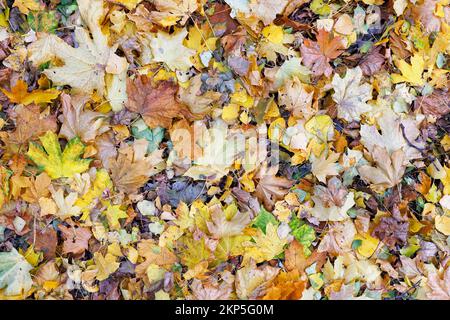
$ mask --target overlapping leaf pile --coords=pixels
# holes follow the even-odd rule
[[[450,96],[449,91],[450,9],[448,0],[344,0],[340,1],[272,0],[2,0],[0,18],[0,129],[0,298],[10,299],[450,299]]]

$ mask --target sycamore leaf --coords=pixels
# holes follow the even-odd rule
[[[112,254],[108,253],[104,256],[99,252],[94,252],[94,256],[93,259],[97,269],[96,279],[100,281],[106,280],[110,275],[118,269],[120,264],[116,261],[116,257]]]
[[[146,124],[152,129],[160,126],[166,128],[170,127],[174,118],[184,117],[189,119],[193,116],[187,106],[179,102],[175,99],[175,95],[178,89],[177,85],[170,81],[159,82],[157,86],[154,86],[149,78],[145,76],[139,76],[134,80],[128,79],[127,86],[128,100],[126,104],[126,108],[133,112],[139,113],[143,118]]]
[[[278,90],[279,96],[279,101],[278,99],[280,105],[285,105],[287,110],[291,111],[293,116],[298,118],[302,118],[309,119],[313,115],[315,110],[312,107],[314,91],[313,87],[304,84],[296,77],[292,78],[294,79],[289,79],[282,88]]]
[[[208,112],[211,106],[211,104],[218,100],[221,96],[221,93],[212,91],[208,91],[202,94],[201,90],[202,82],[200,73],[189,80],[190,85],[186,88],[180,87],[178,91],[178,100],[187,105],[193,114],[202,114]]]
[[[55,115],[47,115],[41,114],[39,105],[33,105],[26,106],[17,106],[14,111],[15,115],[14,116],[16,123],[16,127],[15,131],[8,133],[7,137],[2,138],[8,146],[13,145],[20,145],[32,140],[36,139],[41,135],[48,131],[54,132],[57,128],[56,119]]]
[[[333,70],[329,63],[331,60],[335,59],[343,52],[344,46],[340,37],[335,37],[331,34],[323,29],[320,28],[316,36],[318,42],[314,42],[306,38],[303,45],[300,49],[302,54],[303,62],[307,67],[311,68],[314,76],[319,76],[323,74],[328,77],[330,76]]]
[[[372,98],[372,87],[369,83],[360,84],[363,75],[360,66],[353,69],[348,69],[343,79],[337,74],[335,74],[332,81],[332,85],[334,90],[333,99],[338,104],[338,117],[346,120],[350,122],[355,120],[359,121],[361,114],[365,113],[371,110],[371,106],[366,103]]]
[[[386,149],[389,154],[401,149],[404,151],[406,160],[416,159],[422,157],[422,153],[417,149],[424,148],[424,143],[416,141],[420,134],[419,125],[414,119],[400,119],[392,110],[385,110],[377,119],[377,121],[381,134],[380,133],[375,125],[371,125],[363,124],[360,129],[361,141],[366,148],[372,153],[376,145]],[[411,145],[412,142],[414,146]]]
[[[269,287],[266,293],[262,299],[265,300],[299,300],[302,296],[303,291],[306,286],[306,281],[300,279],[300,275],[298,270],[294,270],[290,272],[282,272],[278,274],[278,275]]]
[[[357,168],[361,178],[370,183],[372,188],[377,192],[381,192],[388,188],[394,187],[401,181],[406,168],[405,161],[405,153],[401,150],[397,150],[390,155],[386,149],[375,145],[373,149],[372,156],[378,167],[373,167],[368,165],[364,165]]]
[[[135,193],[140,187],[144,185],[151,176],[161,171],[165,166],[162,156],[163,150],[161,149],[153,151],[149,156],[146,156],[148,142],[144,139],[140,139],[135,141],[132,146],[124,145],[119,149],[119,153],[116,159],[110,159],[110,165],[111,177],[114,183],[114,186],[120,191],[130,193]]]
[[[185,29],[169,35],[164,32],[158,32],[156,36],[151,41],[151,47],[153,55],[153,60],[157,62],[164,62],[171,70],[176,71],[174,70],[186,71],[193,65],[190,58],[196,54],[196,51],[188,48],[183,45],[183,41],[189,32]]]
[[[79,207],[83,213],[83,219],[88,214],[92,206],[96,204],[95,200],[101,197],[102,193],[113,188],[112,182],[110,176],[109,178],[108,172],[104,169],[99,169],[96,173],[92,186],[83,196],[78,198],[75,203],[75,206]]]
[[[95,140],[96,136],[100,135],[109,129],[106,124],[106,116],[102,113],[89,110],[84,110],[84,105],[88,99],[82,96],[72,97],[64,93],[61,95],[62,109],[63,113],[61,121],[63,123],[60,130],[60,135],[69,140],[75,137],[79,137],[84,142],[91,142]]]
[[[125,84],[123,80],[128,66],[126,59],[115,54],[115,48],[108,47],[108,39],[102,32],[100,24],[105,13],[102,0],[77,0],[81,16],[92,34],[92,39],[87,30],[79,27],[75,27],[75,38],[80,47],[75,48],[68,45],[65,41],[53,34],[47,34],[31,44],[28,48],[29,60],[36,66],[57,59],[63,62],[64,66],[54,66],[48,69],[44,70],[44,74],[57,85],[69,85],[77,91],[89,94],[96,90],[102,95],[106,92],[108,99],[114,111],[120,110],[125,99]],[[113,78],[108,84],[109,88],[105,88],[105,77],[108,73]],[[115,90],[110,89],[115,86]]]
[[[30,143],[27,155],[54,180],[61,177],[71,177],[76,173],[81,173],[85,171],[89,168],[90,159],[81,159],[80,157],[84,151],[84,146],[77,137],[70,140],[62,153],[56,134],[49,131],[47,133],[39,138],[42,144],[42,147],[34,143]]]
[[[109,202],[107,205],[107,210],[103,213],[106,215],[110,229],[116,230],[120,229],[120,224],[119,219],[123,219],[128,217],[128,216],[124,210],[120,209],[120,205],[111,205]]]
[[[257,183],[255,193],[256,197],[262,201],[267,210],[272,210],[275,202],[282,199],[288,192],[290,187],[292,187],[293,183],[292,181],[284,177],[277,177],[276,174],[278,171],[278,167],[269,167],[265,161],[259,168],[254,177],[254,178]]]
[[[239,299],[255,299],[260,296],[264,294],[267,287],[270,283],[277,275],[279,273],[280,269],[265,265],[257,268],[256,264],[253,260],[251,263],[238,270],[236,273],[235,286],[236,284],[236,292]]]
[[[61,91],[53,88],[44,90],[40,89],[33,90],[32,92],[28,92],[28,86],[25,81],[19,79],[14,87],[11,88],[11,91],[8,91],[2,88],[1,91],[9,98],[12,103],[16,103],[26,105],[32,104],[33,103],[37,104],[44,103],[49,103],[53,100],[57,98]]]
[[[84,253],[84,251],[88,249],[89,246],[88,243],[89,240],[92,236],[90,229],[71,224],[68,227],[63,225],[59,225],[58,227],[61,232],[64,239],[63,246],[63,254],[72,253],[75,255],[78,255]]]
[[[21,295],[22,294],[26,295],[31,288],[33,283],[30,273],[29,273],[33,268],[28,261],[13,248],[10,252],[0,252],[0,289],[4,289],[3,293],[7,296]]]
[[[196,0],[155,0],[151,3],[156,7],[157,11],[151,11],[151,18],[157,23],[165,27],[176,24],[179,20],[180,25],[184,25],[192,13],[193,13],[198,9],[199,5]]]
[[[142,240],[138,245],[138,254],[146,260],[136,266],[136,274],[141,275],[145,274],[148,266],[152,264],[155,264],[162,267],[166,267],[171,266],[178,261],[177,256],[166,247],[161,247],[157,245],[154,241],[150,239]]]
[[[71,192],[66,196],[64,196],[64,191],[62,188],[55,190],[52,185],[49,188],[52,195],[53,200],[56,205],[57,211],[53,213],[54,212],[47,212],[50,214],[54,214],[62,220],[74,216],[79,216],[81,212],[81,208],[75,205],[79,195],[75,192]],[[42,197],[39,202],[41,202]]]
[[[236,235],[240,234],[250,221],[249,214],[238,212],[240,211],[235,212],[231,219],[227,218],[226,213],[221,209],[219,205],[214,205],[210,210],[212,211],[211,216],[211,222],[207,221],[206,223],[209,231],[213,236],[214,238],[219,239],[223,237],[227,237]]]
[[[339,174],[339,165],[337,162],[341,154],[332,152],[327,156],[323,154],[318,158],[311,156],[311,162],[312,164],[311,171],[317,179],[321,182],[326,183],[326,177],[331,176],[335,176]]]
[[[406,63],[404,60],[397,60],[396,65],[400,71],[402,75],[396,74],[391,75],[393,83],[407,82],[411,84],[411,85],[420,86],[424,85],[424,79],[422,78],[422,74],[424,70],[425,64],[424,60],[422,56],[418,54],[411,57],[411,64]]]
[[[195,160],[195,164],[183,174],[196,180],[203,179],[207,179],[218,180],[229,172],[230,168],[240,153],[244,152],[245,144],[241,143],[242,133],[235,133],[230,131],[226,123],[220,119],[218,119],[212,123],[210,128],[204,130],[202,134],[198,137],[200,139],[195,143],[199,143],[202,148],[202,154]]]
[[[283,252],[285,244],[287,243],[286,239],[281,239],[277,232],[277,227],[271,223],[266,226],[266,230],[265,234],[261,229],[257,229],[256,235],[252,237],[255,242],[248,242],[244,244],[244,265],[248,263],[250,260],[254,260],[257,263],[259,263],[273,259],[277,256]]]

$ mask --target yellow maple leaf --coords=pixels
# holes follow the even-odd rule
[[[274,258],[283,252],[285,244],[287,243],[286,239],[280,239],[277,233],[277,227],[270,222],[266,227],[266,231],[265,235],[261,229],[257,229],[257,233],[252,237],[255,242],[247,242],[243,244],[245,248],[243,265],[245,265],[252,259],[257,263],[270,260]]]
[[[403,60],[397,60],[395,64],[396,64],[397,68],[401,71],[401,75],[397,74],[390,75],[394,84],[402,82],[407,82],[413,85],[420,86],[424,85],[424,79],[422,78],[422,74],[424,70],[425,64],[423,57],[417,54],[411,57],[411,64],[409,64]]]
[[[88,169],[91,159],[81,159],[80,157],[83,153],[84,149],[84,145],[78,137],[71,139],[62,153],[56,133],[49,131],[47,133],[39,138],[42,144],[42,147],[33,142],[30,142],[27,154],[32,160],[50,176],[50,178],[55,179],[62,177],[71,177],[76,173],[82,173]]]
[[[39,89],[28,92],[28,86],[24,80],[18,80],[15,86],[11,88],[11,91],[8,91],[2,88],[0,89],[9,99],[12,103],[16,103],[26,105],[33,103],[37,104],[42,103],[49,103],[60,95],[60,91],[54,88],[49,89],[45,90]]]
[[[39,0],[15,0],[13,6],[18,8],[20,12],[26,15],[31,11],[39,11],[44,8],[43,7],[40,2]]]
[[[125,211],[120,209],[120,205],[111,205],[108,201],[107,206],[107,210],[103,213],[106,215],[108,222],[110,228],[116,230],[120,229],[120,226],[119,219],[127,218],[128,216]]]
[[[99,252],[94,252],[94,256],[93,258],[94,262],[97,267],[97,274],[96,276],[97,280],[101,281],[105,280],[114,272],[119,268],[120,264],[116,261],[116,257],[110,253],[108,253],[104,256]]]
[[[164,62],[173,71],[177,70],[186,71],[193,65],[190,59],[197,51],[190,49],[183,45],[183,41],[189,32],[185,29],[184,29],[177,32],[170,34],[163,32],[158,32],[156,36],[151,41],[151,48],[153,55],[153,60],[157,62]]]

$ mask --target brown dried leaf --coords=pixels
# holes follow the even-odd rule
[[[152,83],[150,78],[142,75],[133,80],[127,78],[127,88],[128,100],[126,104],[126,108],[133,112],[139,113],[143,118],[147,125],[151,128],[159,127],[170,128],[173,118],[184,118],[191,119],[193,115],[187,106],[179,102],[175,99],[175,95],[178,89],[177,85],[170,81],[165,81],[159,82],[155,87]]]

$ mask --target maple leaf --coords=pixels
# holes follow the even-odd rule
[[[42,144],[42,147],[34,143],[30,143],[27,155],[54,180],[61,177],[71,177],[76,173],[81,173],[85,171],[89,168],[90,159],[80,159],[80,155],[84,152],[84,146],[81,142],[78,137],[71,139],[62,153],[56,134],[49,131],[47,133],[39,138]]]
[[[277,275],[279,273],[280,269],[272,267],[267,265],[261,266],[257,268],[255,262],[251,260],[251,263],[238,270],[236,273],[235,285],[236,287],[236,293],[239,299],[255,299],[265,294],[267,288],[270,283]]]
[[[300,279],[298,270],[294,270],[290,272],[282,272],[278,274],[267,290],[267,292],[262,299],[265,300],[299,300],[302,296],[303,291],[306,286],[306,282]]]
[[[37,139],[41,135],[48,131],[56,131],[57,127],[55,115],[46,115],[40,112],[40,107],[36,105],[30,105],[28,106],[17,106],[14,110],[13,118],[15,118],[16,124],[16,129],[3,138],[2,138],[8,146],[15,145],[21,145],[31,140]]]
[[[82,209],[74,204],[78,198],[78,194],[74,192],[69,193],[67,196],[64,196],[64,190],[61,188],[55,191],[54,186],[50,185],[49,189],[52,195],[53,202],[42,201],[47,198],[40,198],[39,202],[41,206],[42,213],[47,214],[53,214],[57,216],[63,220],[70,217],[80,215]]]
[[[426,65],[422,56],[418,54],[411,57],[411,64],[406,63],[404,60],[396,60],[396,65],[401,72],[401,75],[397,74],[393,74],[391,75],[393,83],[407,82],[413,85],[418,86],[422,86],[424,83],[424,79],[422,78],[422,74]]]
[[[83,213],[83,220],[89,212],[92,206],[96,204],[95,200],[102,196],[103,192],[107,190],[111,190],[113,187],[111,179],[108,174],[108,172],[104,169],[99,169],[96,173],[92,186],[88,191],[76,200],[75,205],[80,208]]]
[[[413,119],[400,119],[392,110],[386,110],[377,118],[377,122],[381,131],[381,135],[376,126],[371,126],[366,124],[362,125],[360,131],[361,141],[366,148],[372,153],[375,146],[377,145],[386,149],[391,154],[395,151],[400,149],[404,151],[406,160],[416,159],[422,157],[421,153],[418,149],[424,148],[424,143],[416,141],[420,134],[418,127],[418,123]]]
[[[128,64],[125,59],[114,54],[115,48],[108,47],[108,40],[101,30],[100,22],[104,15],[103,0],[77,0],[81,16],[92,34],[92,40],[87,29],[76,27],[74,33],[79,47],[73,48],[56,35],[48,34],[33,43],[28,47],[29,59],[34,65],[38,66],[51,60],[58,59],[63,62],[64,66],[55,66],[44,70],[44,74],[57,85],[69,85],[77,91],[89,94],[96,89],[102,96],[105,92],[113,109],[117,111],[121,109],[123,103],[126,99],[125,92],[125,83],[126,71]],[[106,82],[105,77],[108,73],[111,79]]]
[[[329,253],[336,256],[343,254],[352,250],[352,244],[355,236],[357,232],[353,222],[350,220],[346,220],[338,223],[332,223],[329,229],[323,238],[318,247],[318,252],[324,252]]]
[[[315,112],[312,106],[314,92],[313,88],[304,84],[296,77],[292,79],[288,80],[282,88],[278,90],[279,96],[278,101],[280,105],[285,105],[287,110],[291,111],[294,117],[309,119]]]
[[[196,180],[205,179],[218,180],[229,172],[231,166],[237,158],[238,155],[244,152],[245,145],[241,143],[242,133],[229,130],[226,123],[220,119],[214,121],[208,130],[203,124],[198,128],[199,132],[195,142],[202,147],[201,154],[195,160],[195,164],[183,174]]]
[[[248,263],[250,260],[254,260],[257,263],[273,259],[277,256],[283,252],[286,243],[286,239],[281,239],[278,235],[277,231],[277,227],[271,223],[266,226],[266,230],[265,234],[261,229],[257,229],[256,235],[252,237],[255,242],[248,242],[244,244],[244,265]]]
[[[434,300],[450,300],[450,268],[447,267],[443,273],[443,277],[441,278],[438,273],[434,270],[428,274],[427,285],[431,288],[431,292],[426,293],[428,298]]]
[[[151,264],[156,264],[163,267],[171,266],[178,261],[177,256],[166,247],[161,247],[156,244],[153,239],[147,239],[140,242],[137,247],[139,255],[146,260],[136,266],[136,274],[141,276],[145,274],[147,267]]]
[[[101,113],[89,110],[83,110],[83,107],[87,100],[87,98],[82,96],[72,97],[62,92],[61,97],[62,110],[63,114],[61,119],[62,124],[59,134],[69,140],[78,136],[83,142],[91,142],[95,140],[96,136],[100,135],[109,129],[106,124],[106,116]]]
[[[106,280],[107,278],[119,268],[120,264],[116,261],[116,257],[110,253],[108,253],[104,256],[99,252],[94,252],[94,256],[93,259],[97,268],[97,270],[96,279],[100,281]]]
[[[207,283],[202,284],[202,282],[197,279],[194,279],[191,286],[192,293],[194,300],[226,300],[230,299],[230,296],[232,292],[232,286],[224,282],[219,286]]]
[[[193,114],[203,114],[209,111],[211,104],[218,100],[222,95],[220,92],[208,91],[202,94],[201,89],[202,83],[201,76],[203,75],[199,74],[189,80],[190,84],[187,88],[181,87],[179,88],[177,96],[179,101],[187,105]]]
[[[28,86],[26,82],[20,79],[19,79],[14,87],[11,88],[11,91],[8,91],[2,88],[1,91],[9,98],[12,103],[16,103],[20,104],[27,105],[34,103],[36,104],[45,103],[49,103],[60,95],[60,91],[54,88],[45,90],[39,89],[33,90],[32,92],[28,92]]]
[[[128,218],[128,216],[124,210],[120,209],[121,205],[112,205],[108,202],[106,211],[104,212],[107,218],[109,227],[112,229],[116,230],[120,229],[120,224],[119,219]]]
[[[193,13],[197,10],[199,6],[197,0],[154,0],[153,3],[158,11],[151,11],[151,18],[161,25],[165,27],[176,24],[178,22],[182,25],[184,25],[192,13]]]
[[[146,156],[146,152],[148,143],[145,139],[140,139],[135,141],[132,146],[124,145],[120,148],[117,158],[110,160],[109,168],[111,172],[111,177],[116,188],[120,191],[128,193],[134,193],[153,175],[161,171],[164,167],[164,162],[162,158],[163,149],[153,151],[149,156]]]
[[[33,268],[22,255],[19,254],[16,249],[13,248],[10,252],[0,252],[0,289],[4,289],[3,293],[7,296],[24,295],[25,297],[30,289],[31,289],[33,282],[31,278],[30,272]]]
[[[278,167],[269,167],[265,161],[259,168],[254,177],[254,178],[257,183],[255,191],[255,194],[258,199],[263,202],[267,210],[272,210],[275,202],[282,199],[286,195],[294,183],[288,179],[284,177],[277,177],[275,176],[278,171]]]
[[[32,11],[39,11],[43,9],[44,5],[38,0],[14,0],[13,7],[17,7],[20,11],[22,13],[26,15],[27,15]]]
[[[213,236],[217,239],[230,236],[239,235],[242,231],[247,225],[250,221],[250,217],[247,213],[235,212],[231,219],[227,219],[226,213],[221,209],[219,205],[214,205],[210,210],[212,211],[211,216],[212,222],[206,222],[208,229]]]
[[[145,76],[139,76],[134,80],[128,79],[127,84],[127,92],[129,98],[126,104],[126,108],[133,112],[139,113],[143,118],[146,124],[152,129],[160,126],[166,128],[170,127],[173,119],[183,117],[191,119],[193,116],[188,107],[175,99],[175,95],[178,89],[177,85],[170,81],[159,82],[157,86],[154,86],[149,78]]]
[[[88,240],[93,236],[91,232],[88,228],[80,227],[72,223],[68,227],[62,224],[58,226],[59,229],[62,233],[64,240],[62,249],[64,254],[71,253],[75,255],[79,255],[89,248]]]
[[[346,120],[350,122],[355,120],[359,121],[362,114],[371,110],[371,106],[366,103],[372,98],[372,85],[365,83],[361,85],[360,83],[362,79],[362,71],[360,67],[357,67],[353,69],[347,69],[346,75],[342,78],[337,74],[335,74],[332,80],[332,86],[334,90],[333,99],[337,104],[338,108],[338,117]]]
[[[329,77],[333,70],[329,63],[332,60],[337,58],[343,52],[344,46],[341,37],[335,37],[324,29],[319,29],[319,30],[316,36],[317,41],[315,42],[308,39],[304,39],[304,44],[300,48],[303,63],[308,67],[311,68],[314,76],[319,76],[323,74],[327,77]]]
[[[335,176],[339,174],[339,166],[337,162],[341,154],[337,153],[333,153],[333,152],[326,156],[325,153],[320,156],[322,157],[317,158],[312,155],[310,159],[312,164],[311,171],[316,177],[319,181],[325,183],[327,176]]]
[[[176,71],[174,70],[186,71],[193,65],[189,57],[195,56],[196,50],[190,49],[183,45],[183,41],[189,32],[185,29],[183,30],[170,34],[163,32],[158,32],[156,36],[151,41],[151,47],[153,55],[153,61],[165,63],[171,70]]]
[[[377,192],[381,192],[388,188],[394,187],[401,182],[406,166],[404,162],[405,158],[405,154],[402,150],[398,150],[389,155],[389,152],[385,148],[375,145],[373,149],[372,156],[378,167],[374,167],[367,165],[361,166],[357,168],[361,178],[370,183],[372,188]]]

